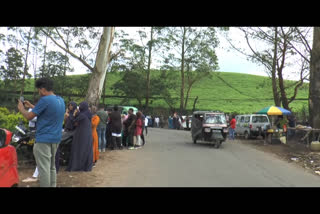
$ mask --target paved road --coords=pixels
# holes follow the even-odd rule
[[[128,187],[308,187],[320,187],[320,177],[307,172],[301,168],[292,164],[279,159],[271,154],[256,150],[248,146],[235,141],[223,143],[219,150],[210,145],[205,143],[193,144],[191,139],[190,132],[153,128],[149,128],[149,135],[146,137],[147,143],[142,149],[122,151],[117,152],[119,156],[113,168],[118,172],[109,172],[116,178],[111,180],[106,181],[102,186]]]

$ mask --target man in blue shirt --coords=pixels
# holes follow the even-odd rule
[[[35,85],[41,97],[37,104],[35,106],[26,100],[23,104],[19,99],[18,108],[19,110],[26,119],[31,120],[37,116],[36,139],[34,146],[33,151],[39,172],[40,187],[56,187],[56,179],[55,156],[59,142],[60,143],[62,135],[62,125],[64,118],[65,106],[63,98],[56,96],[53,92],[53,81],[48,78],[41,78],[36,81]],[[24,105],[26,107],[33,108],[32,112],[25,111]]]

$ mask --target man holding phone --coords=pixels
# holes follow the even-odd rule
[[[62,135],[62,125],[64,117],[65,107],[64,100],[60,96],[56,96],[53,92],[53,81],[48,78],[41,78],[36,81],[35,85],[41,97],[38,102],[35,106],[28,101],[22,102],[19,98],[18,105],[18,109],[26,119],[31,120],[37,116],[36,139],[33,150],[37,166],[39,171],[40,187],[56,187],[56,180],[55,157],[56,151],[59,143],[60,143]],[[31,112],[26,111],[24,107],[32,108]]]

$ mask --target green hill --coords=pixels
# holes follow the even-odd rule
[[[198,101],[195,107],[200,110],[218,110],[226,112],[249,113],[255,112],[269,105],[274,105],[270,78],[262,76],[252,75],[239,73],[223,72],[212,72],[212,78],[203,79],[194,85],[190,93],[190,99],[188,103],[187,109],[191,111],[195,97],[198,96]],[[121,78],[121,73],[108,73],[106,93],[108,95],[113,95],[111,88],[113,84]],[[301,111],[303,105],[308,106],[308,100],[296,100],[290,105],[295,112]],[[308,98],[308,84],[304,84],[302,88],[298,90],[297,98]],[[151,107],[168,107],[164,101],[160,99],[154,99],[152,102]],[[121,100],[120,98],[106,98],[105,101],[108,104],[120,104]],[[71,75],[66,77],[67,81],[77,82],[82,75]],[[179,109],[179,89],[171,91],[172,96],[178,98],[175,107]],[[31,79],[26,87],[26,91],[33,91],[33,80]],[[138,103],[135,99],[131,99],[126,105],[138,105]],[[288,97],[293,94],[293,88],[292,90],[287,91]],[[177,72],[177,81],[180,81],[179,72]],[[291,84],[294,82],[287,80],[285,84]],[[153,72],[152,75],[158,75],[158,72]],[[81,101],[81,98],[74,100],[78,102]]]

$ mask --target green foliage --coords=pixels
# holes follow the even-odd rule
[[[1,65],[0,70],[0,76],[4,81],[4,87],[7,89],[11,89],[15,90],[21,82],[20,77],[23,73],[23,64],[22,53],[18,50],[14,48],[10,48],[6,53],[5,66]]]
[[[40,70],[40,77],[50,77],[65,76],[63,75],[67,72],[71,72],[75,69],[72,69],[70,64],[69,59],[66,55],[56,51],[50,51],[46,53],[45,52],[46,58],[46,64],[42,64],[42,65],[39,70]]]
[[[195,84],[190,93],[190,99],[187,106],[187,111],[192,109],[194,98],[199,97],[196,108],[200,110],[220,110],[225,112],[252,113],[257,111],[267,106],[274,105],[272,94],[271,82],[270,78],[266,77],[246,74],[226,72],[211,72],[211,78],[204,78]],[[150,108],[171,108],[179,109],[179,93],[180,75],[178,71],[170,70],[165,71],[151,70],[151,90],[152,97],[166,97],[169,99],[150,99]],[[74,75],[65,77],[66,85],[65,89],[76,94],[83,94],[82,98],[64,97],[65,101],[75,100],[77,102],[83,101],[85,94],[85,81],[90,76],[88,75]],[[107,74],[105,95],[115,95],[113,88],[116,83],[123,80],[124,72],[111,72]],[[105,104],[128,104],[139,107],[139,103],[136,98],[128,99],[123,103],[123,98],[105,98]],[[291,103],[290,106],[294,112],[301,112],[303,105],[308,106],[308,100],[296,100]],[[306,82],[298,92],[297,98],[308,98],[309,91],[309,87]],[[26,86],[26,91],[33,91],[34,80],[30,79]],[[293,87],[286,90],[289,98],[293,93]],[[285,81],[285,85],[292,85],[293,81]],[[133,96],[134,92],[129,90],[126,95]]]
[[[25,126],[27,127],[28,123],[27,125],[28,122],[22,115],[21,113],[10,113],[10,111],[6,108],[0,107],[0,127],[3,128],[4,128],[12,132],[15,130],[15,126],[19,124],[20,121],[23,121]]]

